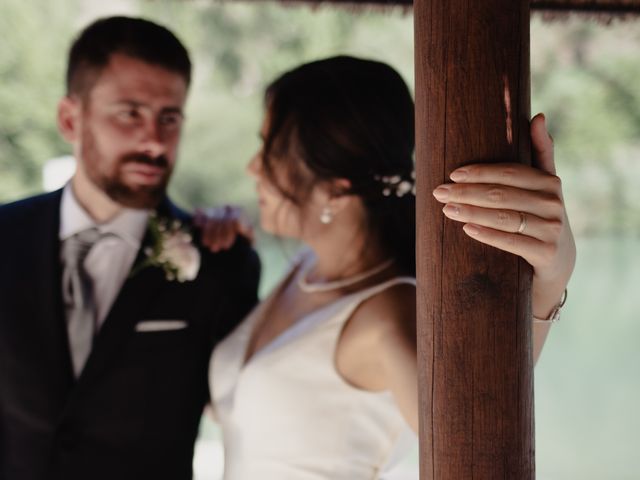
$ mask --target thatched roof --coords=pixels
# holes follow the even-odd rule
[[[531,7],[534,12],[539,12],[545,20],[561,20],[571,15],[580,15],[597,21],[603,23],[608,24],[615,20],[637,19],[640,12],[640,0],[531,0]]]
[[[552,13],[575,12],[579,13],[613,15],[640,14],[640,0],[531,0],[531,10]],[[406,6],[411,6],[414,0],[284,0],[283,3],[327,4],[331,3],[350,4],[354,6],[364,6],[368,5],[389,6],[401,5]]]
[[[531,0],[531,9],[553,12],[573,12],[596,13],[621,14],[640,13],[640,0]]]

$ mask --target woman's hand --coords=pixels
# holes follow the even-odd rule
[[[246,237],[252,244],[254,240],[253,227],[240,207],[227,206],[221,207],[212,207],[205,209],[196,209],[194,217],[194,224],[201,229],[201,240],[202,244],[213,252],[217,252],[231,248],[239,235]]]
[[[575,262],[575,244],[566,213],[560,180],[555,174],[553,142],[547,131],[544,116],[540,113],[531,121],[531,137],[535,168],[519,164],[475,164],[458,168],[450,176],[454,183],[442,185],[434,190],[435,199],[445,204],[443,211],[448,218],[464,223],[463,230],[471,237],[481,242],[520,256],[533,266],[534,272],[532,294],[534,316],[546,319],[559,301],[571,275]]]

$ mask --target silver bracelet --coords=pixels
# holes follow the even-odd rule
[[[545,319],[538,318],[533,315],[533,323],[548,323],[552,324],[557,322],[560,320],[560,316],[561,310],[565,303],[567,298],[567,288],[565,288],[561,298],[559,304],[555,306],[550,315]]]

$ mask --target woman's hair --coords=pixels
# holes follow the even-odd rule
[[[265,98],[268,119],[263,154],[263,169],[282,194],[296,205],[303,206],[308,198],[315,183],[337,179],[348,179],[352,186],[347,190],[332,193],[360,196],[365,207],[368,231],[376,237],[387,254],[393,257],[404,273],[415,275],[415,197],[413,193],[414,105],[408,87],[396,71],[384,63],[345,56],[340,56],[304,64],[280,76],[266,89]],[[285,187],[273,172],[276,164],[283,167],[290,187]]]

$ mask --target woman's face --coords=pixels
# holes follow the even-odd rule
[[[305,200],[303,204],[296,204],[284,195],[271,179],[265,170],[263,163],[263,146],[251,160],[247,168],[248,173],[255,179],[260,213],[260,222],[263,229],[267,232],[280,236],[304,240],[313,235],[325,226],[319,220],[323,207],[329,199],[325,191],[316,184],[312,184],[312,189],[309,196]],[[292,185],[286,170],[286,164],[297,160],[290,158],[284,158],[271,162],[271,169],[278,185],[287,191],[296,192],[300,185]],[[264,141],[268,132],[268,115],[266,115],[261,130],[261,137]]]

